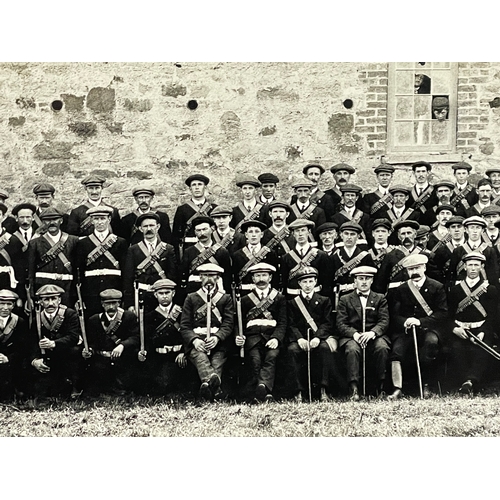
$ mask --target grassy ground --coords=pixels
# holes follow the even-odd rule
[[[281,402],[262,405],[249,405],[223,402],[199,405],[193,402],[178,402],[164,398],[122,398],[112,397],[72,402],[59,400],[29,401],[23,403],[0,404],[0,436],[64,436],[68,437],[85,436],[176,436],[211,437],[228,436],[282,437],[361,436],[427,436],[431,437],[448,436],[499,436],[500,430],[499,397],[495,396],[465,398],[456,396],[436,397],[426,400],[410,398],[395,402],[379,401],[312,403]]]

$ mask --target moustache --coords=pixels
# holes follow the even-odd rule
[[[266,281],[260,280],[256,282],[257,287],[258,285],[262,285],[266,284]]]
[[[403,246],[404,244],[408,244],[412,243],[412,240],[411,239],[407,237],[408,238],[404,238],[403,242],[402,240]]]
[[[151,230],[147,230],[145,234],[148,235],[152,235],[155,233]]]
[[[421,277],[419,273],[413,273],[410,275],[410,279],[419,278]]]

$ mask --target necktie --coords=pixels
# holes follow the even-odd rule
[[[367,299],[369,295],[367,294],[360,293],[358,294],[360,298],[364,298]]]
[[[422,188],[418,188],[418,192],[417,194],[419,198],[420,196],[421,195],[423,190]]]
[[[28,233],[27,231],[23,231],[24,239],[27,241],[29,241]]]

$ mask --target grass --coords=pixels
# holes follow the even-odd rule
[[[364,401],[357,403],[341,401],[306,403],[285,402],[255,405],[221,402],[209,404],[197,404],[193,402],[181,402],[166,398],[131,397],[127,398],[110,397],[93,400],[72,401],[54,400],[29,400],[23,403],[0,404],[0,435],[5,437],[24,436],[36,437],[49,436],[71,437],[84,436],[158,437],[163,436],[188,437],[246,437],[274,437],[379,436],[403,437],[408,436],[436,437],[443,436],[500,436],[500,417],[498,396],[464,398],[457,396],[435,397],[425,400],[406,398],[396,402],[378,401]]]

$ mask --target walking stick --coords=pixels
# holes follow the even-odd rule
[[[310,343],[310,328],[308,328],[307,331],[307,340],[308,344],[307,349],[307,366],[308,384],[309,398],[309,402],[312,403],[312,394],[311,373],[311,364]]]
[[[211,335],[211,316],[212,302],[211,287],[207,284],[206,289],[207,287],[207,312],[206,327],[207,331],[206,336],[206,340],[209,340]],[[206,355],[210,355],[210,351],[208,351]]]
[[[423,392],[422,381],[420,365],[419,359],[418,348],[417,339],[416,326],[412,324],[412,330],[414,342],[416,359],[417,368],[419,385],[420,394],[420,398],[423,399]]]
[[[362,345],[362,374],[363,380],[362,378],[363,388],[363,396],[366,397],[366,345]],[[365,307],[362,306],[362,332],[364,335],[366,328],[366,311]]]

